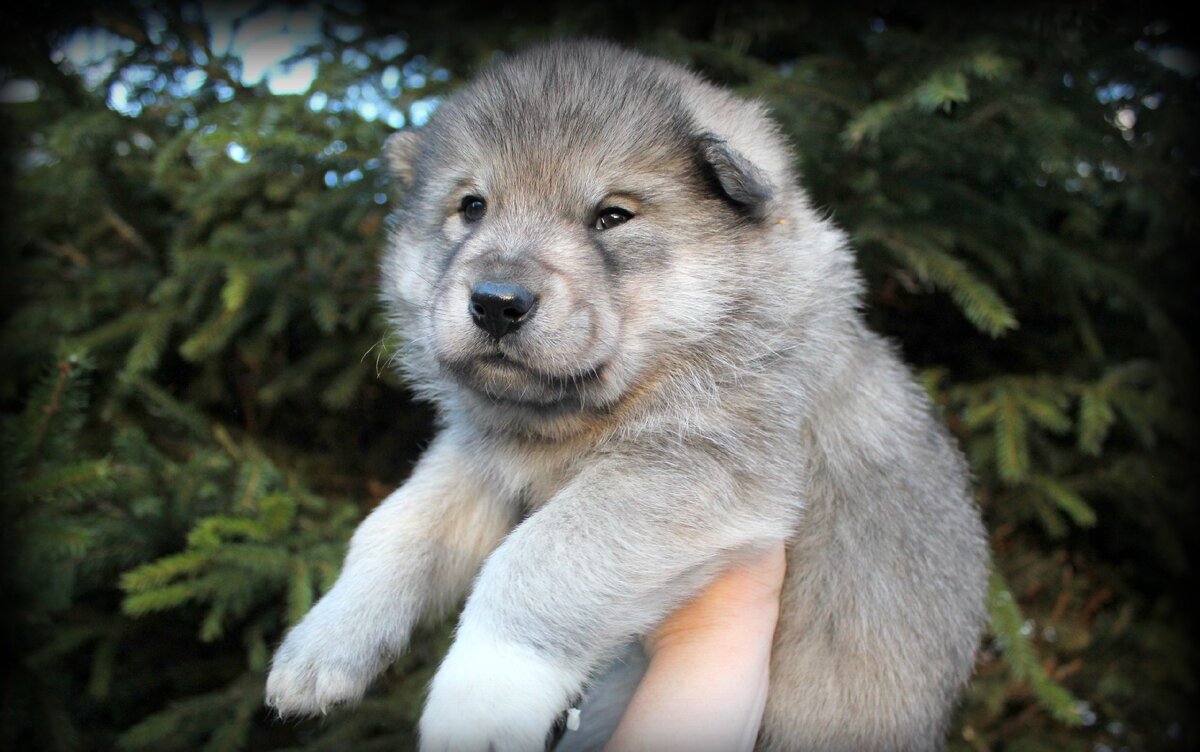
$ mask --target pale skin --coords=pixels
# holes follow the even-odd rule
[[[650,664],[605,752],[672,752],[679,749],[694,752],[724,752],[753,749],[767,698],[770,653],[786,565],[783,542],[779,542],[752,560],[727,571],[694,600],[674,611],[644,643]]]

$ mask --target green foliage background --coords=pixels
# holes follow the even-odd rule
[[[601,35],[686,63],[747,95],[765,99],[796,146],[799,167],[816,203],[852,234],[869,287],[870,321],[900,342],[971,458],[994,552],[990,634],[949,745],[956,750],[1186,749],[1197,742],[1187,583],[1195,498],[1191,256],[1195,246],[1197,68],[1179,24],[1144,9],[1102,5],[997,11],[765,5],[717,12],[608,5],[480,17],[452,4],[415,9],[321,7],[321,39],[295,56],[320,62],[309,93],[283,97],[241,82],[242,60],[214,52],[208,21],[223,10],[185,5],[81,9],[54,5],[9,25],[0,53],[1,79],[37,81],[37,101],[3,104],[5,241],[2,344],[4,641],[9,652],[0,721],[0,746],[17,749],[388,749],[408,747],[424,688],[448,637],[446,624],[427,630],[360,707],[304,723],[272,721],[260,702],[270,649],[335,577],[349,532],[375,501],[400,482],[432,429],[429,409],[413,404],[387,366],[394,349],[379,318],[374,285],[391,192],[377,153],[390,128],[357,105],[377,94],[413,121],[493,56],[552,35]],[[109,69],[87,69],[53,52],[80,29],[101,29],[124,40]],[[107,105],[116,85],[128,94],[125,115]],[[596,96],[610,88],[598,70]]]

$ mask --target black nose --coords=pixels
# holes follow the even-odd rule
[[[531,316],[538,298],[525,287],[515,284],[491,282],[480,282],[471,289],[469,310],[475,324],[498,340],[509,332],[514,330]]]

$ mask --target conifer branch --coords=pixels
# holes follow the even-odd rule
[[[70,378],[76,367],[76,360],[72,357],[60,360],[55,366],[57,374],[48,401],[40,407],[40,418],[33,431],[30,441],[31,448],[28,454],[28,459],[23,472],[24,476],[27,480],[36,472],[39,466],[43,447],[49,429],[56,415],[60,412],[62,399]]]

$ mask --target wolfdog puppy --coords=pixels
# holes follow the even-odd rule
[[[758,743],[765,750],[926,750],[940,748],[984,625],[986,545],[963,459],[906,367],[859,315],[861,283],[844,235],[814,210],[795,180],[790,150],[761,105],[734,96],[678,66],[597,42],[548,44],[499,62],[444,102],[427,128],[393,136],[386,155],[405,193],[384,265],[384,297],[406,344],[404,367],[411,382],[440,409],[441,429],[407,482],[365,520],[352,539],[342,575],[278,649],[267,684],[267,700],[283,714],[314,713],[359,697],[404,646],[421,615],[451,608],[470,590],[452,647],[432,682],[419,730],[425,750],[541,750],[565,709],[582,699],[581,728],[562,737],[563,748],[599,748],[640,676],[637,641],[734,561],[782,538],[787,540],[788,568],[772,655],[769,696]]]

